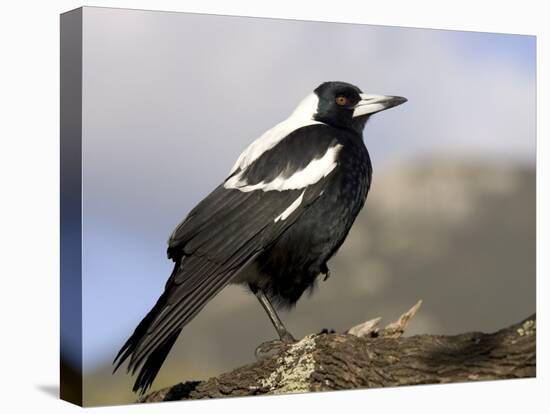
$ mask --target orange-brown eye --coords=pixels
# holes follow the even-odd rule
[[[344,106],[348,104],[348,99],[344,96],[338,96],[337,98],[336,96],[335,102],[340,106]]]

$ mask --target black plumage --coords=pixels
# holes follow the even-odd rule
[[[362,131],[368,117],[374,113],[405,102],[405,98],[365,95],[355,86],[341,82],[325,82],[305,99],[290,117],[270,130],[245,150],[227,179],[195,207],[173,232],[169,239],[168,255],[175,263],[171,276],[166,283],[164,292],[121,349],[114,361],[116,369],[129,358],[128,370],[133,374],[140,369],[133,389],[142,393],[149,388],[182,329],[228,283],[243,283],[259,298],[283,341],[293,340],[273,309],[271,301],[280,306],[293,306],[319,276],[328,274],[328,262],[344,241],[357,215],[363,206],[371,183],[372,169],[370,158],[362,137]]]

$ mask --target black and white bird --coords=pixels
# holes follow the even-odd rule
[[[150,387],[166,357],[182,330],[218,292],[231,283],[244,284],[255,294],[269,317],[282,341],[295,341],[277,315],[274,306],[293,306],[320,275],[329,276],[327,262],[343,243],[358,213],[364,205],[371,182],[372,166],[362,133],[367,120],[373,114],[406,102],[402,97],[363,94],[359,87],[343,82],[324,82],[303,100],[289,118],[278,124],[249,145],[239,157],[226,179],[195,207],[175,229],[168,240],[168,256],[175,264],[162,295],[122,347],[115,359],[115,370],[129,358],[128,370],[133,375],[139,369],[133,391],[143,393]]]

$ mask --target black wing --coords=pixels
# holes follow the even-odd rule
[[[293,189],[265,191],[261,189],[245,190],[249,186],[272,182],[276,177],[291,177],[297,172],[307,167],[310,162],[321,157],[336,145],[328,129],[317,125],[302,128],[292,133],[276,146],[266,152],[243,171],[237,170],[235,174],[241,174],[243,186],[239,188],[225,188],[223,184],[218,187],[194,208],[187,217],[174,231],[169,239],[168,256],[176,262],[173,272],[166,284],[164,292],[155,306],[138,326],[116,357],[116,370],[124,360],[130,357],[128,369],[133,374],[142,365],[133,390],[139,390],[143,393],[151,384],[182,328],[242,269],[292,225],[300,216],[321,194],[332,172],[307,186]],[[283,220],[280,215],[300,198],[300,204]]]

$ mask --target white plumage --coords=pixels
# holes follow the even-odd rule
[[[328,175],[337,165],[337,157],[342,145],[338,144],[330,147],[322,157],[313,160],[303,169],[296,172],[289,177],[286,177],[282,174],[277,177],[273,180],[268,182],[262,182],[252,185],[248,185],[246,180],[242,179],[243,170],[229,179],[224,184],[225,189],[236,189],[243,192],[247,192],[256,190],[269,191],[280,191],[301,189],[316,183],[320,180]]]
[[[313,119],[317,109],[319,99],[313,92],[304,98],[288,118],[267,131],[249,145],[240,155],[230,172],[232,174],[239,169],[244,170],[265,152],[274,147],[283,139],[292,132],[302,127],[322,123]]]

